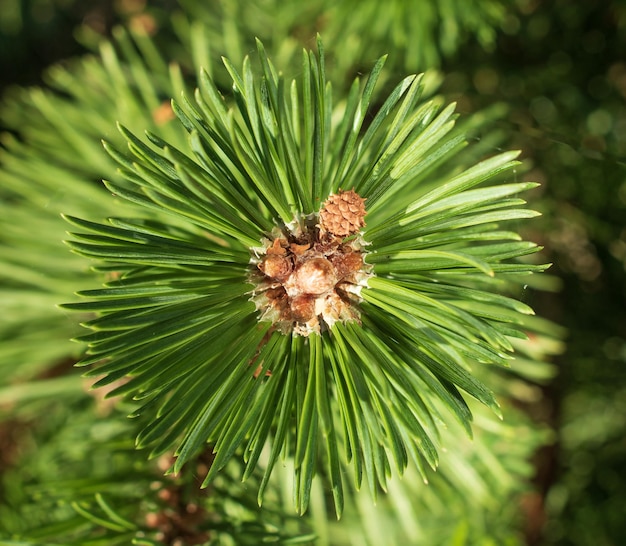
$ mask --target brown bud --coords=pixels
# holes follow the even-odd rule
[[[315,297],[308,295],[301,295],[294,298],[291,302],[291,310],[293,318],[296,322],[306,322],[312,319],[315,315]]]
[[[354,190],[349,190],[330,195],[324,204],[320,212],[320,227],[327,232],[340,237],[344,237],[358,232],[361,227],[365,225],[364,219],[365,213],[365,199],[361,198]]]
[[[278,312],[279,316],[283,317],[287,315],[289,310],[288,303],[288,298],[284,288],[281,285],[280,287],[268,289],[265,293],[268,299],[269,305]]]
[[[313,258],[301,264],[295,271],[295,285],[299,293],[306,294],[317,295],[322,294],[332,289],[336,283],[337,279],[333,265],[325,258]]]
[[[268,254],[263,260],[258,267],[268,277],[282,281],[286,279],[291,274],[292,268],[292,262],[287,258],[278,254]]]
[[[344,254],[340,253],[334,254],[331,258],[332,263],[335,268],[337,278],[339,281],[360,270],[363,264],[362,254],[355,252],[349,252]]]

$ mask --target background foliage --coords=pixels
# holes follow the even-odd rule
[[[559,374],[553,382],[532,375],[532,358],[528,368],[532,383],[502,377],[502,390],[536,422],[521,415],[514,437],[529,433],[518,460],[528,460],[538,444],[545,443],[529,467],[517,469],[519,476],[533,476],[538,491],[515,496],[510,514],[497,505],[475,513],[456,492],[462,484],[470,484],[467,499],[482,488],[470,455],[451,466],[467,469],[458,478],[441,476],[455,487],[446,495],[444,486],[414,490],[411,483],[388,497],[398,506],[375,510],[358,500],[337,526],[327,524],[323,507],[313,511],[311,527],[323,537],[348,537],[364,518],[372,522],[409,520],[407,504],[432,516],[400,531],[396,540],[444,543],[619,544],[626,538],[624,417],[626,346],[626,233],[623,220],[626,204],[626,112],[625,9],[622,1],[475,2],[489,13],[482,32],[462,15],[464,2],[421,3],[450,7],[440,20],[431,9],[432,28],[447,30],[428,35],[422,57],[404,57],[406,36],[412,35],[410,17],[402,29],[392,9],[378,24],[396,31],[375,33],[367,43],[341,42],[342,24],[335,28],[318,15],[329,7],[320,0],[285,18],[285,25],[269,25],[262,15],[276,8],[274,1],[259,2],[260,10],[244,10],[238,1],[216,3],[228,25],[215,25],[211,49],[189,53],[181,45],[194,29],[181,18],[168,19],[175,2],[112,2],[33,1],[5,0],[0,15],[0,55],[5,96],[0,122],[13,136],[5,135],[0,190],[2,197],[2,300],[0,362],[4,387],[0,392],[3,483],[0,492],[3,507],[0,531],[19,532],[24,519],[14,511],[25,505],[24,491],[39,490],[32,513],[43,514],[43,507],[59,505],[45,484],[55,469],[82,462],[68,479],[91,474],[91,461],[80,455],[59,454],[73,443],[62,434],[66,422],[71,437],[82,429],[73,414],[83,415],[85,428],[101,416],[99,408],[83,396],[79,377],[69,371],[76,349],[66,341],[77,332],[74,323],[52,307],[72,292],[92,282],[83,262],[57,249],[65,228],[58,220],[57,203],[63,200],[64,212],[102,215],[106,204],[98,190],[82,183],[108,176],[111,167],[100,153],[99,137],[114,135],[113,121],[120,118],[140,131],[160,121],[152,115],[162,100],[174,93],[168,67],[155,59],[146,69],[157,83],[151,94],[118,96],[119,112],[80,81],[98,63],[92,58],[69,62],[73,72],[47,71],[44,82],[60,91],[61,100],[72,96],[94,106],[88,127],[51,135],[50,128],[64,125],[53,118],[58,102],[45,93],[7,88],[10,84],[39,82],[41,70],[57,59],[97,49],[101,34],[109,34],[115,20],[146,29],[161,28],[155,40],[181,63],[183,74],[194,66],[193,54],[237,57],[252,47],[252,35],[263,37],[271,27],[275,48],[286,62],[312,39],[302,35],[302,25],[313,21],[329,34],[329,49],[352,51],[330,63],[335,81],[348,81],[366,67],[350,65],[351,58],[369,65],[381,54],[389,51],[391,66],[402,75],[409,69],[441,68],[429,76],[449,99],[457,100],[463,114],[506,106],[495,125],[475,128],[475,138],[489,150],[519,146],[532,170],[526,178],[543,182],[533,204],[545,214],[526,237],[544,244],[562,288],[557,292],[528,291],[525,297],[540,313],[564,325],[569,331],[567,350],[557,360]],[[505,462],[514,436],[499,427],[485,444]],[[496,490],[491,473],[482,486],[493,502],[519,487],[504,480]],[[211,25],[209,3],[181,2],[196,20]],[[330,21],[338,21],[355,10],[350,2],[332,3],[338,12]],[[536,423],[546,423],[555,429],[555,441],[546,445]],[[251,29],[249,45],[242,45],[236,38],[238,27]],[[53,159],[62,145],[75,150],[60,164]],[[108,73],[115,73],[115,55],[104,47]],[[96,512],[99,506],[91,494],[88,506]],[[439,506],[443,498],[455,498],[455,502]],[[140,464],[127,455],[121,463]],[[238,520],[254,519],[254,510]],[[441,492],[429,500],[430,490]],[[75,29],[77,40],[67,39]],[[71,114],[80,120],[80,108]],[[141,70],[133,75],[141,83]]]

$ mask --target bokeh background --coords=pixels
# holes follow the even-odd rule
[[[559,374],[539,392],[528,397],[525,406],[533,418],[554,428],[554,441],[535,455],[537,494],[528,496],[524,511],[527,544],[617,546],[626,542],[626,2],[617,0],[518,0],[498,3],[506,10],[488,47],[478,39],[468,39],[462,49],[440,57],[441,91],[450,99],[457,101],[461,113],[470,113],[499,104],[506,104],[506,114],[499,119],[497,128],[507,135],[507,146],[521,149],[530,169],[525,178],[543,183],[532,198],[532,205],[543,213],[542,221],[534,222],[528,237],[545,245],[545,259],[554,263],[547,291],[529,291],[527,303],[567,330],[565,351],[553,359]],[[117,23],[146,24],[146,14],[162,23],[178,2],[129,0],[0,0],[0,95],[11,96],[17,86],[45,85],[44,71],[48,66],[89,52],[100,36],[108,36]]]

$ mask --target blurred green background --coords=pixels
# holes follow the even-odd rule
[[[568,328],[567,350],[554,360],[560,373],[542,394],[527,402],[527,411],[538,421],[547,423],[556,430],[555,443],[537,453],[535,480],[539,494],[528,497],[525,509],[527,544],[616,546],[626,543],[626,221],[626,2],[615,0],[510,0],[492,47],[487,50],[473,39],[456,54],[442,58],[442,93],[459,104],[460,113],[470,113],[503,101],[509,113],[500,121],[500,128],[510,136],[508,147],[520,148],[531,169],[526,178],[543,183],[531,203],[544,214],[528,237],[545,245],[546,260],[555,263],[551,271],[561,285],[559,291],[528,292],[528,301],[540,314]],[[116,22],[132,23],[148,8],[162,18],[177,2],[108,1],[46,0],[0,0],[0,92],[10,94],[13,86],[42,84],[42,72],[47,66],[87,51],[94,36],[108,35]]]

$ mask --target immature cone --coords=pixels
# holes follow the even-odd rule
[[[361,289],[372,275],[370,266],[365,262],[363,248],[365,244],[359,232],[364,223],[363,218],[365,214],[364,199],[352,190],[331,195],[324,204],[320,213],[296,218],[293,223],[274,229],[271,240],[265,240],[263,247],[254,249],[253,268],[250,279],[256,286],[252,298],[260,312],[260,320],[273,322],[281,333],[305,336],[315,333],[319,334],[333,326],[335,322],[360,321],[359,307]],[[345,238],[350,235],[356,235],[349,239]]]
[[[357,194],[354,190],[349,190],[330,195],[324,204],[320,212],[320,227],[324,231],[340,237],[345,237],[358,232],[365,224],[364,220],[365,212],[364,199]]]

